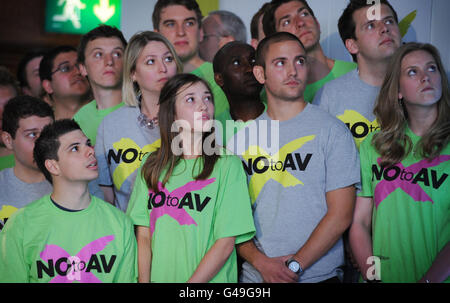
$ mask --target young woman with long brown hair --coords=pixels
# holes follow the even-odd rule
[[[408,43],[397,50],[393,57],[375,106],[374,112],[380,125],[380,130],[364,140],[360,151],[362,188],[358,195],[350,237],[352,250],[363,276],[367,280],[379,279],[383,282],[436,282],[449,281],[450,267],[450,177],[450,100],[448,80],[437,49],[430,44]]]
[[[144,159],[134,186],[127,212],[137,226],[136,233],[138,244],[139,282],[237,282],[237,265],[235,244],[250,240],[254,233],[254,228],[245,174],[240,159],[233,155],[221,155],[221,150],[215,147],[214,132],[211,124],[214,114],[214,103],[210,88],[205,81],[192,74],[179,74],[169,80],[161,91],[158,117],[161,141],[161,147]]]

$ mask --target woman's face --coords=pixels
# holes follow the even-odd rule
[[[194,132],[206,132],[211,130],[214,113],[214,105],[212,99],[212,95],[208,88],[201,82],[194,83],[196,84],[189,83],[183,86],[177,93],[175,107],[175,119],[181,122],[180,126],[185,130],[188,128]]]
[[[171,52],[163,42],[157,41],[150,41],[142,50],[136,62],[136,66],[135,70],[132,74],[132,80],[137,82],[140,88],[143,93],[148,92],[157,93],[159,94],[165,83],[173,76],[177,73],[177,68],[175,60]]]
[[[401,65],[401,72],[399,84],[399,98],[403,99],[405,106],[409,107],[414,106],[423,107],[436,106],[442,95],[442,86],[441,75],[436,62],[431,54],[426,51],[420,50],[407,54],[403,59]]]

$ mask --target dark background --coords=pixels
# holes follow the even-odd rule
[[[16,76],[17,66],[20,60],[25,53],[35,48],[41,48],[48,49],[56,46],[65,44],[77,47],[81,36],[76,35],[49,33],[45,33],[45,0],[0,0],[0,65],[6,66]]]

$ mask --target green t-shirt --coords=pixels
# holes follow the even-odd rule
[[[339,77],[357,68],[357,64],[353,62],[349,62],[340,60],[335,60],[335,63],[332,69],[328,75],[318,81],[307,85],[304,94],[304,101],[311,103],[314,99],[315,95],[320,88],[326,83]]]
[[[450,240],[450,177],[450,143],[445,147],[441,154],[430,162],[426,159],[421,158],[419,152],[411,153],[402,161],[394,166],[387,168],[380,167],[379,163],[380,157],[371,143],[373,135],[379,131],[369,135],[363,142],[360,149],[362,189],[358,196],[373,198],[372,235],[374,257],[380,258],[381,271],[379,275],[383,282],[418,282],[428,270],[438,254]],[[407,128],[406,133],[411,139],[415,148],[420,138]],[[445,281],[450,283],[450,277]]]
[[[214,98],[214,104],[215,108],[214,117],[218,117],[225,111],[229,111],[229,106],[228,101],[221,87],[216,84],[214,77],[213,65],[209,62],[205,62],[199,67],[193,71],[191,73],[203,79],[208,82],[213,94]]]
[[[7,168],[14,167],[15,163],[14,153],[3,157],[0,157],[0,171]]]
[[[244,172],[241,161],[235,156],[222,156],[216,163],[212,174],[205,180],[194,180],[193,176],[197,175],[201,168],[200,161],[192,160],[182,160],[176,167],[165,188],[159,183],[160,192],[156,193],[148,189],[139,169],[129,204],[127,213],[137,226],[149,226],[152,234],[152,255],[151,282],[186,282],[192,275],[207,252],[218,239],[226,237],[235,237],[236,244],[249,240],[253,237],[255,230],[251,210],[251,206]],[[224,283],[237,282],[237,261],[235,248],[222,268],[210,282],[219,282]],[[146,162],[147,155],[142,163]]]
[[[100,110],[97,107],[96,99],[94,100],[84,106],[75,114],[73,118],[80,126],[85,135],[91,140],[92,145],[95,145],[96,141],[97,131],[100,124],[105,116],[123,106],[125,104],[122,102],[115,106]]]
[[[8,221],[0,234],[0,282],[9,282],[70,283],[74,282],[89,283],[114,282],[137,282],[137,247],[132,223],[128,217],[110,204],[92,196],[90,205],[84,210],[73,212],[60,209],[50,200],[50,194],[17,211]]]

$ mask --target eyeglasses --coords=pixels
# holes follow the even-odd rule
[[[77,64],[72,64],[74,65],[67,63],[61,63],[56,70],[51,73],[51,75],[52,75],[59,71],[59,72],[64,73],[68,73],[72,72],[75,68],[78,70],[79,70],[79,68]]]
[[[211,34],[206,34],[208,35],[204,35],[203,38],[205,40],[209,40],[210,38],[208,37],[216,37],[219,41],[222,36],[221,35]]]

